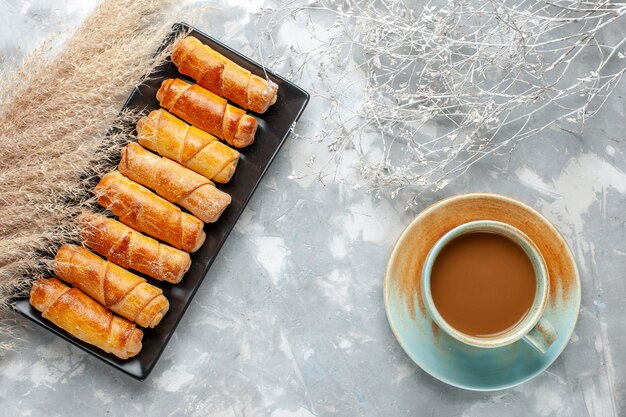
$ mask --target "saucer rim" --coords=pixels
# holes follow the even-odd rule
[[[525,203],[516,199],[496,193],[476,192],[453,195],[434,202],[418,213],[414,219],[404,228],[395,241],[387,260],[384,279],[384,297],[386,317],[394,336],[405,353],[413,362],[419,368],[434,378],[451,386],[471,391],[482,392],[488,392],[499,391],[520,385],[534,378],[549,368],[560,356],[568,344],[566,343],[557,351],[553,359],[544,366],[539,367],[529,375],[523,378],[507,384],[496,385],[486,388],[463,384],[452,381],[438,374],[427,366],[420,363],[405,346],[402,338],[391,318],[390,285],[392,261],[396,255],[399,245],[403,238],[415,225],[422,217],[444,203],[448,203],[453,200],[459,200],[469,198],[493,198],[509,202],[523,207],[545,222],[548,227],[563,240],[566,250],[565,252],[572,262],[574,274],[575,289],[572,295],[576,298],[574,319],[567,334],[559,337],[570,339],[575,329],[579,317],[581,304],[581,287],[580,276],[577,263],[569,245],[560,232],[542,213]],[[485,348],[496,350],[500,348]],[[420,314],[416,309],[415,315]]]

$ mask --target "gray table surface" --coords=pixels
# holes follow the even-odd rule
[[[301,169],[310,154],[326,155],[326,144],[291,138],[278,156],[212,268],[151,376],[144,383],[133,380],[26,320],[18,318],[18,334],[23,343],[0,360],[0,416],[173,415],[206,416],[482,416],[626,416],[626,213],[626,165],[624,135],[626,128],[623,100],[626,83],[622,83],[599,116],[589,121],[582,137],[554,130],[520,145],[511,159],[489,158],[439,193],[425,195],[417,208],[406,212],[402,201],[379,199],[343,184],[322,184],[314,179],[288,180],[291,171]],[[578,325],[567,349],[545,373],[518,387],[493,393],[470,392],[450,387],[421,371],[402,351],[387,324],[383,301],[383,273],[393,241],[419,210],[440,198],[469,191],[492,191],[518,198],[537,208],[557,226],[573,249],[581,274],[583,296]],[[42,1],[0,0],[0,54],[21,58],[53,32],[79,24],[93,7],[94,1]],[[245,10],[258,10],[263,1],[216,3],[218,7],[197,19],[195,25],[247,54],[255,35]],[[314,131],[317,121],[315,96],[296,131],[302,133]],[[300,82],[307,89],[312,80],[306,76]]]

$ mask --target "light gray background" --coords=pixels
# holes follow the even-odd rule
[[[520,145],[511,160],[491,157],[439,193],[425,195],[416,209],[406,212],[402,201],[377,200],[368,194],[345,185],[318,183],[313,177],[289,181],[291,171],[301,169],[312,152],[324,159],[327,144],[291,138],[275,161],[226,244],[151,376],[144,383],[131,379],[24,319],[17,319],[20,347],[0,360],[0,416],[172,415],[213,416],[508,416],[626,416],[626,235],[625,230],[626,184],[624,96],[626,83],[622,83],[599,116],[589,122],[581,137],[553,129]],[[443,197],[472,190],[504,193],[533,205],[555,223],[573,249],[581,274],[583,294],[579,323],[568,347],[557,361],[539,377],[516,388],[493,393],[474,393],[450,387],[425,374],[406,356],[392,335],[385,317],[382,288],[384,267],[394,240],[420,209]],[[22,58],[49,34],[79,24],[92,8],[94,1],[15,1],[0,1],[0,55]],[[202,30],[249,54],[256,37],[246,12],[257,10],[264,2],[222,2],[194,22]],[[316,96],[295,132],[314,132],[318,120]],[[300,83],[308,89],[313,80],[306,75]]]

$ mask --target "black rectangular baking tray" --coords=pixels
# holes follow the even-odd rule
[[[33,308],[27,298],[16,300],[15,307],[21,314],[112,366],[139,380],[144,380],[154,367],[199,287],[209,271],[210,267],[264,175],[308,103],[309,94],[298,86],[274,73],[222,43],[185,23],[176,23],[160,48],[174,41],[176,35],[186,31],[239,65],[262,77],[267,76],[279,86],[277,102],[263,114],[256,115],[259,125],[254,144],[241,150],[241,155],[236,172],[229,183],[217,187],[231,195],[233,201],[218,221],[205,227],[207,238],[202,247],[192,255],[192,265],[180,284],[175,285],[151,280],[152,284],[160,286],[170,303],[170,309],[156,329],[144,329],[143,348],[136,357],[126,360],[121,360],[75,338],[42,317],[40,312]],[[165,66],[151,74],[150,80],[131,93],[123,109],[130,108],[139,109],[145,113],[160,108],[155,95],[163,80],[177,77],[194,81],[181,75],[173,63],[169,62]]]

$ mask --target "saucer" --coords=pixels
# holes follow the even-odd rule
[[[439,201],[419,214],[400,235],[390,255],[385,276],[385,300],[387,316],[393,333],[404,350],[417,365],[432,376],[446,383],[461,388],[478,391],[500,390],[518,385],[538,375],[552,364],[564,349],[572,334],[577,320],[581,297],[580,281],[575,261],[564,239],[553,225],[537,211],[516,200],[496,194],[476,193],[455,196]],[[440,237],[460,224],[478,220],[494,220],[510,224],[525,233],[537,246],[544,257],[550,278],[550,290],[548,302],[543,316],[553,325],[559,336],[544,355],[540,353],[521,340],[508,346],[497,348],[479,348],[463,344],[439,329],[427,314],[421,295],[421,271],[428,252]]]

